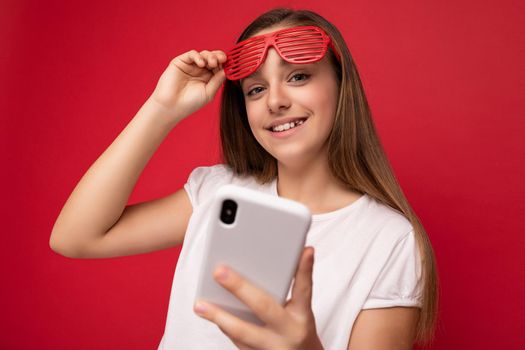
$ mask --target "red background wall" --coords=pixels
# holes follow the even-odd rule
[[[340,28],[357,62],[382,141],[404,190],[427,229],[436,252],[441,282],[440,323],[432,349],[525,349],[523,312],[525,290],[523,213],[525,209],[523,197],[525,110],[524,96],[524,6],[522,1],[331,1],[254,1],[248,6],[246,1],[92,1],[75,4],[69,1],[1,1],[0,6],[0,79],[2,222],[0,349],[155,349],[163,333],[172,278],[179,250],[175,249],[125,258],[97,260],[71,260],[53,253],[48,246],[50,231],[59,211],[81,176],[131,119],[151,92],[170,59],[190,49],[228,49],[242,30],[256,15],[278,4],[316,10]],[[192,168],[217,162],[217,100],[176,126],[146,168],[130,200],[130,204],[166,195],[181,187]]]

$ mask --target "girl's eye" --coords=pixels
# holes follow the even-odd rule
[[[294,80],[294,78],[299,77],[300,79],[294,81],[300,81],[308,79],[310,75],[309,74],[301,73],[297,73],[299,74],[294,74],[291,79],[292,80]]]
[[[254,94],[255,93],[256,93],[255,91],[259,89],[263,89],[261,87],[257,87],[253,89],[252,89],[249,91],[248,91],[247,95],[250,96]]]
[[[302,73],[296,73],[298,74],[294,74],[291,78],[290,81],[294,82],[307,80],[310,76],[310,74]],[[263,88],[261,87],[256,87],[247,92],[247,96],[252,96],[259,93]],[[297,78],[299,79],[294,79]]]

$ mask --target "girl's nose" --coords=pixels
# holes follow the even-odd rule
[[[289,108],[291,104],[290,98],[286,95],[286,88],[279,84],[268,87],[267,97],[267,101],[268,109],[271,113],[278,113]]]
[[[270,77],[266,95],[268,108],[271,113],[278,113],[282,110],[287,110],[290,106],[291,102],[286,89],[285,82],[281,81],[279,73],[281,71],[283,63],[282,59],[274,48],[270,47],[267,54],[263,69],[264,69],[266,73]]]

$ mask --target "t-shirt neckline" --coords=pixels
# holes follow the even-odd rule
[[[368,198],[368,195],[365,193],[357,199],[349,204],[336,210],[324,213],[316,214],[312,214],[312,222],[322,221],[331,219],[340,215],[347,214],[352,211]],[[277,190],[277,177],[271,182],[271,191],[273,195],[279,197]]]

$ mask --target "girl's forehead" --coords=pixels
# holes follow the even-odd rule
[[[295,27],[292,25],[275,25],[270,27],[262,29],[263,30],[258,31],[249,37],[249,38],[253,37],[270,33],[280,30],[288,28]]]

